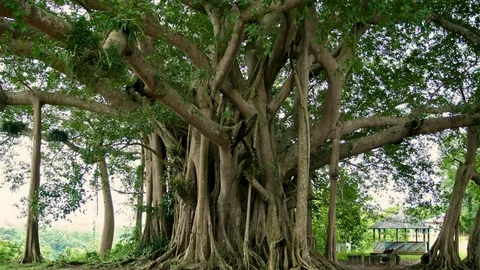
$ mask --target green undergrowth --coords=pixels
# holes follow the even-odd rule
[[[134,266],[126,266],[122,265],[127,260],[134,258],[132,265],[141,264],[153,257],[166,251],[168,242],[160,237],[156,238],[150,243],[140,243],[138,240],[138,233],[135,234],[133,228],[126,228],[120,236],[113,248],[104,258],[101,258],[97,251],[98,245],[88,245],[92,239],[83,239],[90,234],[75,232],[69,232],[67,233],[56,230],[51,230],[43,231],[41,242],[43,244],[41,248],[45,261],[37,264],[19,264],[18,262],[23,250],[22,244],[24,240],[21,233],[24,232],[17,229],[0,229],[0,270],[5,269],[130,269]],[[48,244],[53,241],[52,245]]]

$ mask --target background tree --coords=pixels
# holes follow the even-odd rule
[[[372,243],[371,231],[366,229],[380,218],[380,213],[373,203],[372,199],[368,194],[368,189],[365,189],[366,182],[370,180],[357,173],[355,167],[348,169],[350,166],[342,167],[339,173],[339,179],[337,193],[337,202],[336,211],[337,215],[336,222],[336,238],[339,244],[350,243],[352,250],[362,250],[370,248]],[[327,174],[323,172],[317,175],[314,179],[314,192],[311,204],[313,216],[313,226],[317,249],[324,253],[326,235],[328,223],[328,215],[329,185]]]
[[[43,102],[56,105],[66,105],[100,113],[112,118],[131,115],[138,111],[145,116],[154,103],[161,102],[185,122],[181,126],[169,125],[168,119],[156,113],[141,129],[147,134],[156,133],[165,145],[168,164],[185,164],[179,168],[168,166],[168,181],[179,198],[176,202],[171,249],[156,260],[160,267],[173,263],[187,267],[241,268],[244,264],[271,269],[298,267],[321,269],[340,268],[307,248],[309,174],[330,163],[332,155],[332,139],[339,138],[338,159],[352,157],[412,137],[458,127],[476,125],[479,116],[474,112],[459,110],[451,78],[460,79],[448,71],[470,66],[476,53],[469,46],[460,54],[458,48],[466,44],[465,40],[452,38],[439,28],[428,15],[448,7],[448,3],[416,2],[394,3],[335,3],[311,1],[246,1],[235,3],[228,1],[163,1],[159,3],[144,1],[117,3],[113,1],[73,1],[32,3],[16,0],[0,1],[1,31],[2,52],[8,66],[35,66],[30,76],[35,77],[46,72],[61,73],[58,77],[73,81],[69,87],[62,87],[59,80],[54,80],[41,97]],[[2,97],[4,105],[24,104],[23,94],[9,88]],[[473,14],[470,8],[456,9],[459,16]],[[3,74],[9,81],[15,80],[15,75]],[[333,132],[336,126],[342,126],[337,137]],[[250,184],[254,189],[249,197],[247,188]]]
[[[34,116],[33,135],[33,149],[31,167],[31,175],[28,202],[28,212],[26,230],[26,240],[24,252],[21,261],[23,263],[40,262],[42,259],[40,248],[38,230],[38,208],[40,185],[40,174],[41,152],[41,109],[42,105],[39,99],[34,98],[32,101],[33,103]]]

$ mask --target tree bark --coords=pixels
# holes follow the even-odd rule
[[[28,211],[27,220],[26,239],[25,248],[21,262],[24,263],[41,262],[42,258],[40,250],[38,226],[38,206],[40,182],[41,145],[41,109],[42,105],[39,99],[35,98],[33,100],[34,119],[32,156],[31,165],[31,176],[28,203]]]
[[[467,256],[464,260],[465,265],[472,270],[480,270],[480,207],[479,207],[469,236],[468,243],[467,252]]]
[[[115,227],[114,222],[114,208],[112,199],[107,165],[106,160],[104,155],[98,160],[97,164],[100,172],[102,193],[103,198],[104,214],[104,223],[103,227],[101,240],[99,253],[101,257],[105,257],[112,247]]]
[[[335,262],[337,260],[336,255],[336,232],[335,228],[336,218],[336,203],[337,187],[339,172],[339,138],[335,137],[332,143],[332,153],[330,167],[330,195],[329,199],[328,220],[327,232],[326,251],[326,255],[327,259]],[[336,136],[340,135],[338,134],[339,127],[337,127]]]
[[[145,168],[145,151],[143,147],[141,149],[141,157],[140,166],[137,170],[137,180],[135,184],[136,196],[135,219],[135,228],[134,230],[135,240],[138,241],[141,239],[142,233],[142,218],[144,210],[143,199],[144,188]]]
[[[164,163],[165,155],[164,145],[160,138],[157,134],[153,133],[151,135],[151,148],[157,153],[152,155],[152,159],[153,185],[153,191],[152,206],[154,210],[154,213],[151,226],[154,233],[151,240],[159,236],[166,240],[170,240],[170,230],[165,219],[165,210],[163,206],[163,201],[166,190],[166,186],[164,182],[164,175],[165,167]]]
[[[145,149],[144,153],[145,157],[145,167],[146,173],[145,171],[146,189],[146,200],[145,205],[146,217],[144,229],[142,236],[142,241],[145,243],[150,243],[152,239],[152,228],[151,226],[153,218],[153,182],[152,157],[153,155],[151,151]],[[147,145],[150,145],[150,136],[143,142]]]
[[[304,26],[301,55],[298,62],[297,67],[294,71],[299,103],[298,110],[298,162],[296,202],[294,237],[293,239],[296,258],[298,265],[306,267],[310,266],[310,251],[308,243],[308,235],[307,231],[308,223],[308,197],[310,182],[310,174],[309,170],[310,162],[310,117],[308,107],[308,98],[310,62],[309,57],[310,35],[309,22],[305,19]]]
[[[467,128],[467,151],[465,160],[458,168],[455,177],[455,181],[451,197],[442,228],[435,242],[429,252],[422,257],[429,262],[426,268],[431,269],[452,269],[459,270],[468,269],[461,260],[458,251],[458,244],[459,234],[458,227],[462,203],[466,189],[470,180],[474,175],[476,171],[475,164],[476,151],[478,147],[477,142],[477,138],[478,132],[476,128]]]
[[[220,255],[214,240],[213,225],[210,207],[210,177],[214,178],[214,175],[209,166],[209,157],[210,142],[207,137],[202,135],[197,131],[193,131],[192,144],[197,144],[191,149],[197,152],[192,155],[194,168],[196,174],[197,196],[195,211],[193,222],[192,231],[190,235],[189,242],[185,255],[186,260],[197,264],[204,267],[209,263],[213,263],[225,269],[228,265],[223,260]],[[213,114],[213,109],[210,96],[207,94],[207,90],[204,85],[199,85],[197,96],[200,109],[204,117],[211,119]]]
[[[146,243],[151,243],[160,237],[168,241],[171,237],[171,226],[166,219],[166,213],[163,205],[164,195],[166,191],[166,186],[164,182],[165,160],[165,146],[160,138],[156,133],[152,133],[149,137],[150,149],[146,150],[147,184],[147,217],[144,232],[141,240]]]

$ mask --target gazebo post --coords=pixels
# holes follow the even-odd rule
[[[398,242],[398,227],[396,230],[396,242]]]
[[[426,242],[426,238],[425,235],[426,229],[424,229],[422,230],[423,238],[423,242],[425,243]]]
[[[415,229],[415,242],[418,242],[418,229]]]
[[[384,241],[386,241],[386,229],[384,229]]]
[[[373,229],[373,241],[375,244],[375,229]]]

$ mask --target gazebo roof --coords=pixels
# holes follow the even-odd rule
[[[388,216],[388,217],[383,220],[377,222],[373,225],[368,228],[371,229],[426,229],[431,228],[428,226],[423,222],[413,219],[415,218],[405,216],[403,213],[396,213],[398,214]]]

